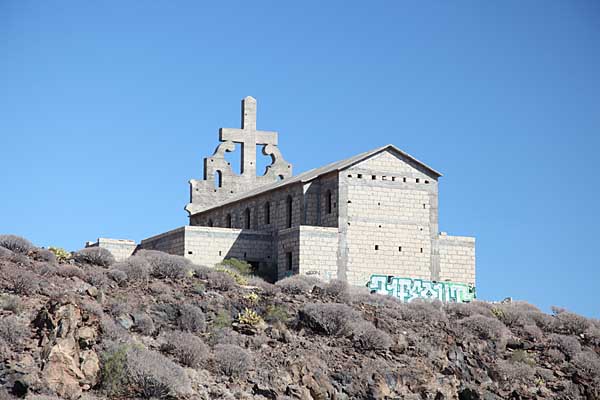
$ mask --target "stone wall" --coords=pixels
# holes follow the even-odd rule
[[[116,261],[121,261],[127,258],[132,255],[138,245],[133,240],[119,239],[102,238],[98,238],[96,242],[87,242],[85,247],[101,247],[106,249],[110,251],[114,257]]]
[[[274,232],[288,228],[289,201],[290,197],[292,201],[292,226],[297,226],[301,223],[303,214],[303,189],[301,184],[295,184],[280,189],[265,193],[193,215],[190,219],[191,226],[210,226],[228,228],[228,216],[231,215],[231,228],[247,229],[247,211],[250,216],[250,229],[265,232]],[[267,210],[271,211],[267,218]]]
[[[198,227],[186,226],[143,240],[139,247],[145,249],[158,250],[188,258],[193,262],[200,265],[212,266],[222,261],[226,258],[236,258],[253,262],[267,264],[273,259],[273,244],[272,235],[268,233],[237,229]]]
[[[372,273],[426,279],[436,279],[436,271],[440,269],[437,252],[432,244],[437,236],[437,180],[422,168],[408,160],[389,152],[382,152],[339,173],[340,187],[340,230],[346,238],[341,238],[339,252],[341,256],[338,262],[341,276],[346,276],[350,284],[365,285],[369,280]]]
[[[305,275],[314,276],[326,281],[337,278],[337,261],[338,239],[338,228],[302,226],[299,229],[299,273]]]
[[[142,240],[139,247],[141,249],[162,251],[174,255],[185,256],[185,229],[188,228],[184,226],[149,238]]]
[[[464,283],[475,285],[475,238],[471,237],[451,236],[442,233],[439,237],[440,265],[440,281],[448,281]]]
[[[273,262],[273,239],[271,234],[262,232],[248,230],[219,228],[198,227],[186,226],[185,231],[186,257],[190,259],[197,264],[211,266],[220,262],[225,258],[235,258],[252,262],[262,262],[266,263]]]
[[[299,242],[300,244],[299,235],[299,231],[298,227],[285,229],[280,231],[277,238],[277,280],[299,273]]]

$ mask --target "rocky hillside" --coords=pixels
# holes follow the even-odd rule
[[[245,263],[233,261],[216,269],[193,265],[183,258],[146,250],[118,264],[102,249],[86,249],[74,254],[37,248],[22,238],[0,235],[0,398],[54,399],[61,398],[308,399],[526,399],[535,398],[600,399],[600,323],[563,310],[547,315],[527,303],[493,304],[478,301],[470,304],[403,303],[334,281],[328,284],[305,277],[292,277],[273,285],[250,275]]]

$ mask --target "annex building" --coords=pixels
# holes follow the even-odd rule
[[[438,183],[441,173],[392,145],[387,145],[293,176],[291,164],[284,159],[279,149],[277,132],[258,130],[256,120],[256,99],[247,96],[242,102],[242,121],[240,129],[222,128],[219,132],[219,145],[211,156],[204,159],[204,174],[202,179],[190,179],[190,201],[185,208],[189,215],[189,225],[145,239],[138,245],[132,242],[103,239],[90,245],[99,245],[123,254],[132,253],[135,248],[154,249],[187,257],[196,263],[210,266],[232,257],[246,260],[264,273],[271,273],[275,280],[294,274],[312,275],[327,280],[335,278],[345,280],[354,285],[370,285],[375,290],[397,295],[416,281],[421,285],[419,290],[448,291],[443,282],[462,284],[471,287],[475,285],[475,238],[440,234],[438,222]],[[234,151],[236,143],[241,145],[241,174],[234,173],[224,154]],[[273,161],[262,175],[256,175],[256,146]]]

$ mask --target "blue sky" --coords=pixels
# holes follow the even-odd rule
[[[258,98],[258,128],[279,131],[280,149],[299,172],[391,142],[445,174],[440,183],[440,229],[451,234],[477,236],[477,285],[480,298],[494,300],[508,296],[527,300],[547,310],[554,304],[600,318],[598,243],[598,157],[600,118],[600,3],[596,1],[550,1],[454,2],[370,1],[290,2],[106,1],[100,2],[3,0],[0,9],[0,231],[22,235],[41,246],[55,245],[74,250],[98,236],[141,239],[187,223],[188,179],[202,177],[202,161],[216,146],[218,128],[239,126],[239,101],[248,94]]]

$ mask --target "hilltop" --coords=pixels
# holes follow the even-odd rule
[[[600,322],[557,308],[552,316],[523,301],[504,304],[477,301],[467,304],[446,304],[415,301],[407,304],[335,281],[328,283],[297,275],[272,284],[252,275],[248,265],[235,259],[215,268],[195,265],[183,258],[154,251],[143,251],[118,264],[104,248],[90,248],[71,254],[58,250],[39,249],[20,237],[0,235],[0,398],[54,399],[61,398],[316,399],[531,399],[535,398],[600,399]]]

